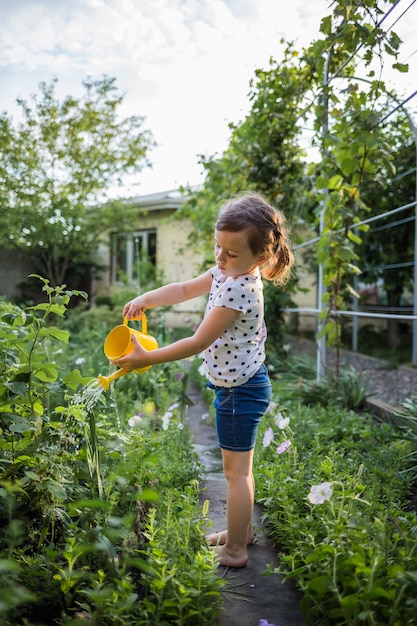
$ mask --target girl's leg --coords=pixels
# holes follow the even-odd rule
[[[251,526],[254,501],[254,482],[252,472],[253,450],[246,452],[234,452],[222,449],[223,466],[227,482],[227,534],[224,545],[220,545],[216,548],[220,565],[232,567],[245,567],[248,557],[247,552],[248,536],[251,531]]]
[[[218,546],[226,544],[228,531],[225,528],[224,530],[210,533],[206,535],[206,539],[210,546]],[[255,538],[252,528],[252,524],[250,523],[247,534],[247,539],[246,541],[247,545],[253,545]],[[255,484],[253,474],[251,474],[252,482],[253,494],[255,491]]]

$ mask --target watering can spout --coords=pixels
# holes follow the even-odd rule
[[[145,314],[141,315],[142,332],[129,327],[127,318],[123,318],[123,324],[119,325],[112,329],[105,339],[104,346],[104,352],[107,358],[112,361],[118,359],[131,353],[134,347],[131,336],[135,335],[140,344],[147,350],[153,350],[158,348],[158,344],[155,338],[147,334],[147,322]],[[104,390],[108,390],[110,383],[115,380],[127,374],[129,372],[121,368],[108,376],[99,375],[97,378],[98,383]],[[133,371],[136,373],[142,373],[148,370],[152,366],[148,366]]]
[[[106,376],[100,375],[98,375],[97,380],[99,385],[106,391],[108,390],[111,382],[129,373],[125,370],[121,368],[110,375]]]

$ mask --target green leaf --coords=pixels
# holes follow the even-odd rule
[[[351,230],[348,230],[348,231],[347,235],[350,240],[355,243],[360,244],[362,243],[362,239],[355,233]]]
[[[54,337],[54,338],[67,344],[68,344],[69,339],[69,335],[70,336],[68,331],[53,327],[49,329],[49,334]]]
[[[74,369],[67,375],[63,379],[63,383],[71,389],[76,390],[81,384],[82,386],[86,385],[94,379],[90,377],[86,377],[82,375],[78,369]]]
[[[331,587],[332,582],[330,576],[319,576],[315,577],[307,583],[308,590],[316,592],[321,596],[328,592]]]
[[[330,190],[334,190],[338,188],[342,185],[343,181],[343,177],[339,175],[335,175],[330,178],[330,179],[328,183],[328,187]]]
[[[23,433],[28,431],[33,430],[33,426],[29,420],[22,416],[15,415],[13,419],[9,424],[8,427],[11,432],[18,433]]]
[[[357,163],[354,159],[348,158],[346,158],[342,160],[340,167],[344,176],[348,176],[354,172],[357,167]]]
[[[51,364],[45,364],[39,369],[34,372],[34,377],[43,382],[47,383],[56,381],[58,376],[58,372],[55,366]]]
[[[54,313],[62,317],[65,313],[67,308],[63,305],[61,305],[53,303],[40,303],[29,308],[33,310],[38,310],[47,312]]]
[[[23,396],[26,394],[27,390],[27,385],[23,382],[16,381],[14,380],[15,381],[4,382],[5,386],[12,392],[14,396]]]
[[[392,67],[403,73],[407,73],[409,70],[409,65],[404,63],[402,63],[396,62],[398,63],[394,63]]]

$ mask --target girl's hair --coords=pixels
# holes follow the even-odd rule
[[[266,254],[267,259],[260,269],[263,277],[278,285],[284,284],[289,277],[294,260],[288,241],[288,232],[285,226],[285,219],[282,213],[267,202],[263,196],[253,193],[244,193],[246,194],[231,198],[222,208],[215,226],[216,230],[234,232],[249,230],[249,246],[254,255]]]

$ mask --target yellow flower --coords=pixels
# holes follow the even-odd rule
[[[148,400],[144,403],[143,407],[143,411],[145,415],[150,415],[155,412],[156,408],[155,402],[152,400]]]

